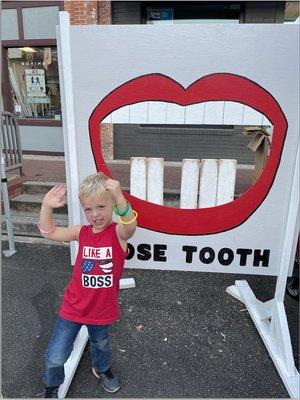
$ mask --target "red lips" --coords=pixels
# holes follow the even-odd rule
[[[267,163],[258,181],[239,198],[229,203],[215,207],[198,209],[178,209],[154,204],[124,193],[131,205],[139,213],[138,222],[139,226],[150,230],[172,234],[191,235],[200,235],[218,233],[232,229],[240,225],[250,217],[265,199],[273,183],[279,164],[287,130],[287,121],[277,101],[264,89],[256,83],[244,77],[226,73],[219,73],[206,76],[194,82],[186,89],[169,77],[159,74],[144,75],[127,82],[110,93],[97,105],[89,119],[89,129],[91,145],[97,170],[111,176],[110,172],[104,160],[101,150],[101,137],[100,122],[112,112],[124,106],[145,101],[161,101],[174,103],[182,106],[211,101],[228,101],[239,102],[255,109],[267,117],[273,126],[273,134],[271,150]]]

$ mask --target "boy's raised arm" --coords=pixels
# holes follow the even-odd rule
[[[117,226],[117,234],[121,240],[126,241],[134,235],[136,228],[137,224],[136,220],[136,216],[129,205],[122,192],[120,184],[117,180],[107,179],[105,183],[106,190],[109,190],[114,198],[118,210],[127,210],[126,215],[122,215],[122,219],[123,223],[119,222]]]
[[[42,236],[51,240],[60,241],[67,241],[78,240],[81,225],[76,225],[64,228],[65,227],[56,227],[53,218],[53,209],[62,207],[65,203],[64,201],[64,197],[66,193],[66,186],[62,184],[54,186],[45,196],[43,200],[41,209],[40,214],[40,220],[38,226],[41,232]]]

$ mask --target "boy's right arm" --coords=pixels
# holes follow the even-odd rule
[[[80,225],[76,225],[64,228],[65,227],[55,227],[55,224],[53,220],[53,209],[61,207],[65,204],[63,199],[66,193],[66,185],[56,185],[44,197],[41,209],[40,216],[39,226],[42,236],[51,240],[60,241],[67,241],[78,240],[81,227]]]

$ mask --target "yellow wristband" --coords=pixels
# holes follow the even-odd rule
[[[133,223],[137,218],[138,214],[135,210],[132,210],[132,211],[134,215],[133,219],[129,221],[123,221],[121,216],[119,216],[119,219],[122,224],[127,224],[125,225]]]

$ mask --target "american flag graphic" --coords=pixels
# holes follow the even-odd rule
[[[95,262],[92,260],[83,260],[82,265],[82,272],[87,273],[91,272],[91,271],[95,265]]]

